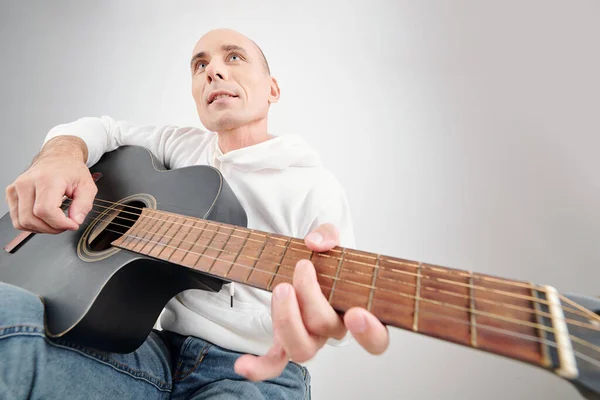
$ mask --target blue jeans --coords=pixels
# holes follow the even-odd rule
[[[233,367],[235,360],[242,354],[221,348],[198,338],[182,336],[172,332],[154,330],[140,348],[129,354],[100,352],[46,337],[44,333],[44,312],[41,300],[33,294],[20,288],[0,282],[0,400],[41,399],[144,399],[254,399],[310,399],[310,376],[306,368],[291,361],[282,374],[275,379],[261,382],[248,381],[234,372]]]

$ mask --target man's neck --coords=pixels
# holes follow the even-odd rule
[[[266,120],[260,120],[253,123],[229,130],[221,131],[217,132],[219,141],[219,146],[222,153],[225,154],[231,151],[261,143],[273,137],[267,133],[266,124]]]

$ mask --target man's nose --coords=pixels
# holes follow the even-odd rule
[[[225,80],[228,78],[227,75],[226,67],[221,64],[222,63],[216,62],[211,62],[206,68],[206,75],[208,83],[212,83],[215,80]]]

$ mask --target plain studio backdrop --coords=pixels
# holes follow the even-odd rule
[[[269,130],[275,134],[299,133],[321,153],[326,164],[347,190],[355,225],[358,249],[555,286],[561,291],[600,295],[600,54],[600,1],[372,1],[359,2],[103,1],[3,2],[0,12],[0,113],[2,125],[0,185],[4,188],[29,165],[50,127],[85,116],[104,115],[145,124],[200,125],[190,91],[189,59],[196,40],[209,29],[228,26],[248,35],[262,47],[282,90],[281,101],[271,108]],[[355,343],[343,348],[325,348],[309,364],[313,379],[313,398],[486,399],[579,398],[573,387],[549,373],[517,362],[390,327],[391,345],[383,356],[371,356]]]

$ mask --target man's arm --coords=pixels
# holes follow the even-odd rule
[[[187,146],[183,137],[192,128],[179,128],[171,126],[141,126],[122,121],[117,121],[107,116],[97,117],[87,117],[53,127],[46,136],[40,153],[35,157],[31,166],[11,184],[6,189],[6,197],[13,225],[17,229],[41,233],[58,233],[70,229],[77,229],[90,210],[97,190],[88,168],[97,163],[103,154],[124,145],[133,145],[144,146],[169,168],[175,154],[183,159],[190,155],[186,153],[199,146]],[[64,194],[73,199],[67,218],[60,208]],[[203,139],[203,131],[195,130],[195,139]]]
[[[191,146],[186,146],[184,135],[192,130],[197,135],[202,135],[203,131],[192,128],[183,128],[167,125],[163,126],[139,125],[124,121],[118,121],[108,115],[100,117],[84,117],[68,123],[58,125],[52,128],[45,137],[44,144],[57,137],[72,136],[81,139],[86,145],[89,152],[86,162],[87,167],[91,167],[100,160],[103,154],[114,150],[121,146],[129,145],[145,147],[169,169],[175,155],[184,156]]]
[[[34,158],[32,165],[11,184],[6,189],[6,197],[13,226],[17,229],[26,231],[42,233],[59,233],[66,230],[76,230],[83,221],[91,209],[97,190],[90,173],[85,163],[88,157],[88,150],[84,141],[79,138],[66,136],[55,138],[46,142],[39,154]],[[73,198],[67,218],[61,209],[63,195]]]

